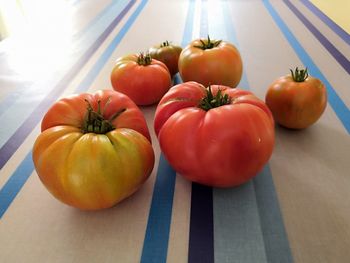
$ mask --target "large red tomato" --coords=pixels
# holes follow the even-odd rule
[[[195,81],[206,86],[213,84],[218,84],[232,87],[236,87],[240,81],[242,74],[242,61],[239,52],[234,45],[224,41],[218,40],[211,40],[208,35],[208,39],[198,39],[193,41],[186,47],[182,51],[179,58],[179,72],[183,81]]]
[[[178,71],[178,64],[179,56],[182,50],[183,49],[179,46],[172,44],[167,41],[166,41],[162,43],[162,44],[154,46],[149,49],[149,52],[152,58],[156,59],[163,62],[168,68],[172,76],[176,74]]]
[[[160,102],[156,110],[154,125],[159,141],[161,149],[168,161],[177,172],[192,181],[211,186],[220,187],[227,187],[239,185],[247,181],[258,173],[269,159],[272,153],[274,144],[274,123],[272,115],[265,103],[248,91],[215,85],[207,88],[197,82],[188,82],[174,86],[168,91]]]
[[[149,54],[144,55],[142,53],[138,55],[134,54],[119,58],[116,62],[111,74],[111,82],[114,90],[124,93],[128,96],[138,105],[150,105],[158,102],[171,86],[171,77],[167,66],[162,62],[152,58]]]
[[[266,103],[272,112],[276,122],[285,127],[295,129],[302,129],[311,125],[317,121],[325,110],[327,103],[327,94],[325,86],[319,79],[309,76],[306,69],[300,71],[297,67],[294,73],[291,69],[291,75],[284,76],[279,78],[272,83],[268,89],[265,99]]]
[[[85,93],[61,99],[52,106],[42,120],[42,132],[35,141],[33,152],[34,165],[40,179],[47,189],[59,200],[69,205],[82,209],[93,210],[111,207],[132,194],[144,183],[151,173],[154,165],[154,154],[146,122],[142,113],[132,101],[126,95],[113,91],[100,91],[94,94]]]

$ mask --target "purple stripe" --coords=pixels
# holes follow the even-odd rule
[[[344,30],[339,26],[332,20],[308,0],[301,0],[302,3],[312,12],[318,17],[341,38],[348,44],[350,45],[350,35]]]
[[[188,263],[214,263],[214,234],[213,211],[213,191],[212,187],[208,187],[200,184],[192,183],[191,210],[190,222],[189,245]]]
[[[131,0],[128,4],[116,18],[112,22],[93,44],[80,58],[74,65],[71,69],[54,87],[52,92],[47,95],[42,101],[34,110],[31,114],[1,148],[0,151],[0,169],[4,166],[18,148],[29,134],[40,121],[45,113],[48,109],[57,99],[61,95],[68,85],[73,79],[84,65],[96,51],[108,36],[123,18],[135,3],[137,0]]]
[[[298,9],[288,0],[284,0],[284,2],[290,9],[302,22],[309,30],[329,52],[344,69],[349,75],[350,73],[350,62],[333,44],[315,27]]]

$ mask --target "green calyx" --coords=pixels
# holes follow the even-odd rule
[[[214,41],[210,39],[209,34],[206,41],[205,41],[201,39],[200,38],[201,45],[195,46],[194,47],[202,49],[202,50],[211,49],[215,47],[219,46],[222,41],[223,40],[220,40]]]
[[[307,68],[299,70],[297,66],[294,72],[292,69],[290,69],[291,75],[294,81],[297,82],[303,82],[307,79],[309,75],[307,69]]]
[[[145,53],[141,52],[138,57],[137,60],[138,65],[141,65],[146,66],[151,64],[152,60],[152,58],[150,54],[149,53],[143,54]]]
[[[170,42],[166,40],[166,41],[161,44],[160,43],[160,47],[166,47],[170,46]]]
[[[219,89],[215,96],[213,94],[211,90],[211,87],[209,86],[206,91],[206,96],[202,98],[198,106],[200,108],[206,111],[215,108],[225,105],[231,104],[231,97],[228,96],[228,94],[222,94],[222,91]]]
[[[89,133],[104,134],[109,132],[115,129],[114,125],[112,123],[118,116],[126,110],[127,109],[123,109],[117,112],[113,115],[112,115],[110,119],[106,120],[103,116],[104,111],[108,104],[109,104],[110,100],[107,102],[102,112],[101,110],[100,103],[102,102],[98,101],[98,107],[97,111],[94,111],[89,101],[85,99],[87,103],[87,113],[86,113],[82,127],[82,132],[85,133]]]

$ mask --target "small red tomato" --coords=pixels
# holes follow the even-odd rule
[[[295,129],[302,129],[311,125],[317,121],[325,110],[327,103],[327,94],[325,86],[319,79],[309,76],[307,70],[299,70],[297,67],[294,73],[291,69],[291,75],[284,76],[279,78],[272,83],[268,89],[265,100],[273,115],[276,122],[285,127]]]
[[[166,41],[162,43],[162,44],[154,46],[149,49],[149,53],[151,56],[153,58],[163,62],[168,68],[172,76],[176,74],[178,71],[178,61],[182,48],[179,46],[172,44],[167,41]]]
[[[116,63],[113,69],[110,77],[113,88],[115,90],[123,93],[130,97],[137,105],[150,105],[158,102],[171,86],[171,77],[167,66],[162,62],[155,59],[152,59],[150,55],[141,53],[140,55],[134,54],[117,59]]]
[[[182,51],[179,58],[179,72],[183,81],[195,81],[205,86],[215,84],[228,86],[233,88],[237,86],[240,81],[242,74],[242,62],[240,54],[234,45],[225,41],[217,40],[213,40],[208,37],[207,39],[198,39],[193,41],[186,47]]]

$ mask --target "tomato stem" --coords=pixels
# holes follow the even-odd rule
[[[307,79],[309,75],[307,69],[307,68],[299,70],[297,66],[294,72],[291,68],[290,70],[292,77],[295,82],[303,82]]]
[[[161,44],[160,47],[166,47],[170,45],[170,42],[166,40],[166,41]]]
[[[85,100],[87,103],[87,113],[86,113],[82,127],[82,132],[85,133],[91,133],[104,134],[115,129],[114,125],[112,123],[118,116],[126,110],[127,109],[122,109],[111,116],[111,118],[107,120],[103,117],[103,114],[106,108],[110,102],[110,98],[109,98],[103,110],[101,111],[101,103],[100,99],[98,102],[98,106],[97,111],[94,111],[92,107],[90,102],[86,99]]]
[[[195,45],[194,47],[202,49],[202,50],[211,49],[215,47],[219,46],[222,41],[223,40],[216,40],[214,41],[210,39],[209,34],[206,40],[200,39],[201,45]]]
[[[206,91],[206,96],[202,98],[198,106],[200,108],[206,111],[210,110],[211,109],[225,105],[227,105],[231,103],[231,99],[228,94],[222,94],[222,90],[221,92],[220,88],[214,97],[213,93],[212,93],[210,85],[209,86]]]
[[[137,63],[140,65],[146,66],[151,64],[152,58],[150,54],[149,53],[143,54],[145,53],[141,52],[138,57],[137,59]]]

